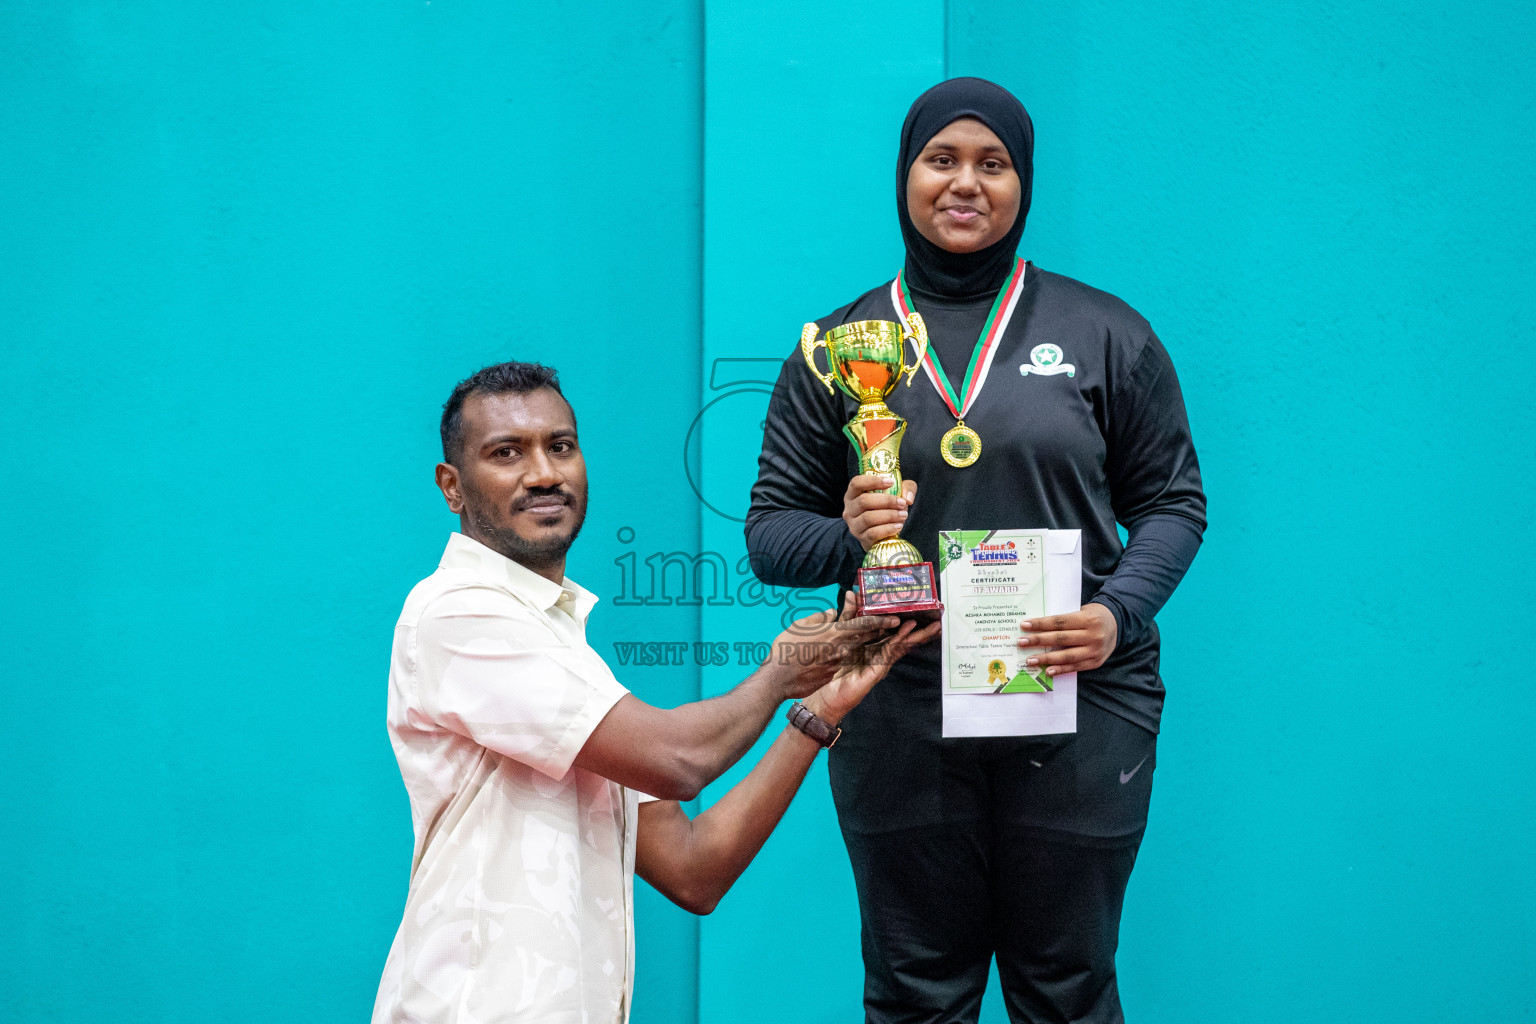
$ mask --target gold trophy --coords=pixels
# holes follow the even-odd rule
[[[823,340],[817,340],[819,329],[815,323],[807,323],[802,330],[801,350],[812,372],[832,393],[834,383],[859,404],[856,414],[842,429],[858,453],[860,473],[876,472],[891,475],[895,480],[886,493],[901,495],[899,447],[907,423],[884,402],[905,372],[908,386],[923,360],[928,342],[924,323],[919,313],[911,312],[904,323],[867,319],[830,328]],[[895,536],[875,543],[867,553],[859,575],[859,615],[868,612],[929,617],[943,609],[936,597],[933,569],[912,544]],[[830,372],[822,373],[816,365],[815,348],[826,348]],[[904,344],[910,338],[917,356],[909,367],[905,362]]]

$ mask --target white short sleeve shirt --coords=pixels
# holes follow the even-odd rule
[[[405,914],[388,956],[374,1010],[373,1023],[489,1024],[514,1021],[547,1024],[622,1024],[628,1019],[633,969],[632,887],[637,794],[571,763],[605,713],[627,692],[585,639],[585,622],[597,598],[568,579],[556,584],[457,532],[451,537],[437,571],[412,589],[395,629],[389,688],[388,730],[410,798],[416,847]]]

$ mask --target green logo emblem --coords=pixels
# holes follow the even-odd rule
[[[1020,365],[1020,374],[1027,376],[1031,374],[1046,376],[1065,374],[1070,377],[1075,376],[1075,365],[1062,362],[1064,354],[1060,347],[1051,343],[1043,343],[1035,347],[1030,354],[1030,362]]]

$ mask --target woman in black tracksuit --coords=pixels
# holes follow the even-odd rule
[[[924,315],[936,364],[886,400],[909,423],[900,449],[907,493],[893,498],[877,476],[858,476],[857,458],[841,431],[856,406],[840,392],[830,395],[796,350],[786,361],[771,402],[746,531],[753,569],[764,582],[795,587],[850,586],[869,545],[897,532],[936,564],[938,531],[965,529],[1080,529],[1083,547],[1083,610],[1021,628],[1021,645],[1054,647],[1041,661],[1052,672],[1079,671],[1078,732],[1061,736],[941,739],[939,643],[911,653],[847,720],[829,765],[836,807],[855,875],[861,911],[867,1021],[945,1023],[976,1020],[993,954],[1013,1021],[1121,1021],[1114,965],[1123,896],[1146,823],[1162,699],[1155,615],[1188,569],[1205,527],[1205,500],[1179,385],[1169,356],[1145,320],[1117,298],[1018,260],[1016,251],[1029,207],[1033,134],[1026,110],[1005,89],[978,79],[954,79],[917,99],[903,125],[897,171],[897,207],[907,251],[901,274],[818,321],[821,329],[863,319],[897,320],[903,304]],[[966,448],[963,433],[980,441],[980,455],[965,465]]]

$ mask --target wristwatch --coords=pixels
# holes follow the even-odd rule
[[[829,749],[836,743],[842,732],[841,728],[831,725],[818,717],[801,702],[795,701],[786,715],[791,724],[814,740],[824,748]]]

